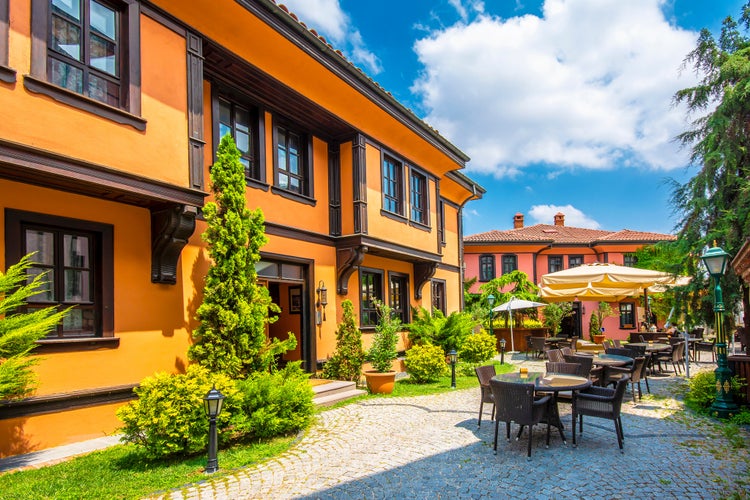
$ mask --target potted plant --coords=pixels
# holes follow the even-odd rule
[[[589,327],[589,333],[592,342],[599,344],[601,344],[605,338],[603,326],[603,320],[608,317],[615,315],[609,303],[605,302],[599,302],[597,308],[592,312]]]
[[[371,347],[367,352],[366,359],[371,363],[373,370],[364,371],[369,393],[391,393],[395,385],[395,377],[396,373],[392,368],[392,363],[397,357],[397,350],[398,334],[401,329],[401,319],[392,317],[392,309],[384,303],[380,302],[376,304],[379,317]]]

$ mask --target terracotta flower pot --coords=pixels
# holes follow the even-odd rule
[[[394,390],[396,371],[391,371],[383,373],[375,371],[365,371],[365,375],[368,391],[373,394],[390,394]]]
[[[594,343],[598,344],[602,344],[602,343],[605,339],[605,335],[593,335]]]

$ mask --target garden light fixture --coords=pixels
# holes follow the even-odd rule
[[[506,345],[506,340],[503,338],[501,338],[499,342],[500,346],[501,356],[501,364],[504,364],[504,356]]]
[[[455,370],[457,359],[457,353],[455,349],[452,349],[448,354],[451,366],[451,388],[454,389],[456,388],[456,374]]]
[[[209,431],[208,454],[208,460],[205,472],[210,474],[218,471],[217,444],[217,418],[220,414],[225,396],[214,387],[205,395],[204,400],[205,412],[209,419]]]

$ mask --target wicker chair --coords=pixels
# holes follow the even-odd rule
[[[527,456],[530,460],[531,453],[533,430],[534,425],[538,423],[547,416],[552,398],[548,395],[535,400],[534,388],[534,382],[525,384],[501,381],[496,379],[490,379],[490,385],[496,406],[494,438],[493,448],[496,455],[497,453],[498,430],[500,421],[504,421],[506,425],[506,439],[510,442],[510,422],[523,426],[529,426],[529,432]],[[546,445],[549,446],[550,434],[549,417],[547,423],[547,432]]]
[[[526,349],[525,350],[525,356],[527,360],[528,358],[529,352],[532,351],[533,346],[532,345],[531,339],[532,335],[527,335],[524,337]]]
[[[530,338],[532,350],[536,358],[543,358],[547,350],[546,339],[543,337],[532,337]]]
[[[663,352],[658,353],[656,359],[660,367],[663,360],[665,364],[671,362],[674,374],[682,373],[682,365],[684,362],[684,354],[685,344],[681,342],[673,345],[671,351]]]
[[[547,351],[547,359],[552,362],[559,363],[564,362],[564,356],[561,350],[559,349],[551,349]]]
[[[697,356],[697,361],[701,360],[700,352],[710,352],[712,356],[712,362],[716,362],[716,354],[715,347],[716,339],[714,338],[711,342],[705,341],[700,341],[696,342],[695,348]]]
[[[581,366],[577,363],[565,362],[557,362],[547,361],[546,364],[546,373],[551,373],[577,375],[580,373]]]
[[[483,407],[484,403],[488,403],[492,405],[491,419],[494,419],[495,409],[495,403],[489,383],[491,378],[496,375],[495,365],[487,365],[474,368],[480,384],[480,406],[478,420],[478,426],[480,428],[483,411]]]
[[[606,387],[599,387],[593,386],[583,391],[576,393],[573,399],[572,414],[572,427],[573,443],[576,447],[576,418],[579,418],[579,432],[583,434],[583,415],[588,416],[613,420],[620,450],[623,452],[623,444],[624,436],[620,414],[622,402],[626,386],[629,380],[628,376],[624,375],[617,383],[614,389]]]
[[[586,378],[590,378],[592,372],[593,362],[593,357],[584,355],[577,355],[566,355],[564,360],[568,363],[574,363],[579,365],[579,372],[575,374]]]
[[[613,339],[612,342],[614,347],[617,348],[621,348],[623,347],[620,340],[618,339]]]
[[[612,340],[606,339],[604,341],[603,339],[602,345],[605,350],[615,347]]]
[[[628,357],[633,358],[637,357],[637,353],[631,349],[623,348],[607,348],[604,353],[615,355]]]
[[[629,380],[634,404],[636,401],[635,389],[637,384],[638,392],[638,398],[642,400],[642,392],[640,383],[645,369],[646,357],[636,357],[631,368],[609,366],[607,370],[607,379],[603,385],[607,386],[611,384],[614,386],[622,377],[629,377]]]

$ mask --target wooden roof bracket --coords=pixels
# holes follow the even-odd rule
[[[340,295],[348,295],[348,282],[351,275],[363,261],[368,250],[367,246],[361,245],[353,247],[342,248],[336,249],[337,284],[337,293]]]
[[[182,205],[171,205],[166,208],[158,210],[151,209],[151,226],[152,254],[151,279],[152,283],[171,284],[176,284],[177,278],[177,263],[182,250],[195,230],[195,220],[198,210],[196,206]]]
[[[416,300],[421,300],[422,296],[422,290],[424,286],[434,275],[438,266],[438,262],[416,262],[413,264],[414,272],[414,279],[415,283],[414,288],[414,296]]]

